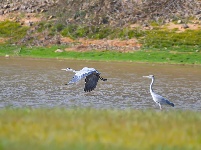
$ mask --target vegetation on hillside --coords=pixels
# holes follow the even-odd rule
[[[143,45],[143,48],[166,50],[182,51],[191,52],[200,51],[201,47],[201,30],[193,30],[187,29],[186,31],[177,33],[177,30],[169,30],[165,28],[154,28],[151,30],[140,30],[138,27],[137,29],[123,28],[124,29],[118,28],[114,29],[107,27],[109,28],[98,28],[75,26],[71,26],[65,27],[56,25],[49,28],[50,31],[56,31],[65,37],[70,37],[74,39],[78,38],[89,37],[87,38],[101,39],[105,38],[112,39],[118,38],[125,39],[137,38],[139,42]],[[28,27],[20,26],[19,23],[15,23],[10,21],[3,21],[5,22],[0,22],[0,37],[4,37],[9,39],[8,42],[13,43],[13,42],[18,40],[25,36],[28,29]],[[42,31],[44,29],[43,24],[39,24],[38,32]],[[29,42],[30,42],[34,39],[29,38]]]
[[[5,21],[0,22],[0,37],[5,38],[7,38],[9,42],[9,43],[13,43],[20,39],[24,38],[25,35],[29,28],[27,27],[22,26],[18,23],[17,23],[10,21],[7,20]]]

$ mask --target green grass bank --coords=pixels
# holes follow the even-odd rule
[[[180,64],[201,64],[201,53],[191,52],[178,52],[150,50],[151,51],[145,50],[141,50],[133,52],[125,53],[123,53],[115,51],[98,51],[94,50],[85,52],[67,51],[61,52],[62,53],[57,53],[54,51],[58,48],[62,48],[57,46],[47,47],[35,47],[31,48],[25,47],[12,46],[4,45],[5,46],[0,46],[0,56],[6,56],[4,55],[15,56],[31,57],[46,58],[53,58],[72,59],[91,60],[112,61],[123,61],[140,62],[159,63]]]
[[[201,130],[200,126],[201,122],[201,116],[200,112],[186,111],[170,111],[138,110],[105,110],[83,109],[49,109],[11,109],[7,108],[0,110],[0,149],[39,149],[65,149],[84,150],[95,149],[99,150],[108,149],[113,150],[121,149],[128,150],[139,149],[172,150],[170,149],[179,150],[198,150],[201,146]]]

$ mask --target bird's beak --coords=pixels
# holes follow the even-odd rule
[[[149,76],[148,76],[144,76],[142,77],[149,78]]]
[[[66,69],[60,69],[66,71],[68,70]]]

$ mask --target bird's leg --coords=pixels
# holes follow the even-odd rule
[[[105,79],[99,76],[100,79],[104,81],[107,81],[107,79]]]
[[[159,105],[161,111],[162,109],[162,108],[160,104]]]

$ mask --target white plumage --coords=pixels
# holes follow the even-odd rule
[[[74,70],[70,68],[62,69],[61,70],[67,71],[71,71],[75,73],[75,74],[71,80],[68,84],[72,84],[77,82],[84,78],[85,78],[85,86],[84,90],[85,92],[89,92],[95,89],[98,81],[100,79],[104,81],[108,80],[101,77],[100,78],[100,74],[96,69],[92,68],[85,67],[79,71]]]
[[[152,86],[154,82],[154,75],[150,75],[148,76],[142,76],[144,77],[152,79],[152,81],[150,85],[150,92],[152,97],[155,102],[159,105],[160,109],[162,109],[161,105],[165,105],[163,104],[169,105],[173,107],[174,107],[174,104],[165,98],[157,94],[153,91]]]

